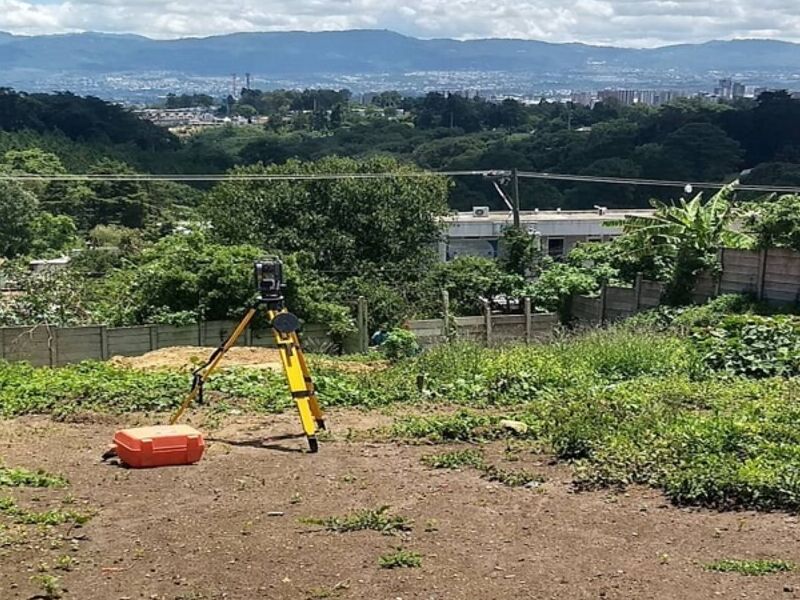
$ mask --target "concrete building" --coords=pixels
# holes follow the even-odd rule
[[[541,250],[556,258],[563,257],[580,242],[603,241],[612,239],[621,233],[620,228],[608,227],[605,223],[622,219],[627,215],[652,215],[653,210],[614,210],[601,207],[593,211],[522,211],[520,217],[521,226],[540,241]],[[499,241],[505,229],[513,225],[513,215],[506,211],[490,211],[485,207],[476,207],[470,212],[460,212],[444,218],[446,226],[445,239],[438,247],[441,260],[448,261],[461,256],[479,256],[496,259],[500,254]]]
[[[606,89],[598,91],[598,99],[603,102],[609,101],[610,100],[618,102],[621,106],[633,106],[637,100],[637,91],[630,89]]]

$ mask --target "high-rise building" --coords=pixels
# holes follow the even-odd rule
[[[733,99],[733,80],[729,78],[723,78],[718,81],[718,86],[715,90],[715,94],[722,99]]]
[[[598,99],[601,101],[605,101],[610,100],[615,101],[624,106],[631,106],[635,104],[637,99],[637,94],[636,90],[620,90],[606,89],[598,92]]]
[[[590,92],[573,92],[571,95],[571,102],[577,105],[589,107],[593,106],[595,100],[593,94]]]

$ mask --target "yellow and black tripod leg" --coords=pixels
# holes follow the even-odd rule
[[[297,406],[304,433],[307,438],[310,450],[313,454],[318,451],[318,441],[316,436],[318,431],[325,428],[324,417],[317,400],[313,383],[297,334],[299,323],[297,317],[286,311],[279,311],[270,310],[268,316],[272,325],[274,338],[279,350],[283,367],[287,380],[290,392]]]
[[[215,371],[226,354],[235,344],[251,323],[257,312],[257,308],[251,307],[247,312],[243,318],[226,340],[214,351],[205,364],[194,371],[194,378],[191,390],[178,409],[172,416],[169,422],[170,425],[174,425],[182,416],[192,403],[202,394],[203,386],[208,379]]]

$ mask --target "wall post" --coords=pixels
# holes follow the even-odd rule
[[[357,322],[359,345],[359,351],[363,353],[367,352],[369,348],[368,314],[368,310],[366,298],[363,295],[358,298],[357,311]]]
[[[603,282],[601,289],[599,307],[599,312],[600,324],[603,325],[606,323],[607,317],[607,283]]]
[[[722,278],[724,277],[724,270],[725,248],[720,248],[718,251],[718,261],[720,268],[718,275],[717,273],[714,289],[714,297],[718,297],[721,293]]]
[[[442,315],[443,321],[442,334],[445,340],[450,341],[452,334],[451,328],[450,301],[449,292],[446,290],[442,290]]]
[[[487,347],[491,347],[493,338],[492,331],[492,316],[491,305],[488,300],[483,300],[484,318],[485,322],[486,338],[486,343]]]
[[[150,351],[158,350],[159,346],[159,338],[158,325],[149,325],[150,345]]]
[[[764,299],[765,280],[768,257],[768,249],[760,249],[758,257],[757,282],[756,296],[759,301]]]
[[[525,317],[526,337],[526,344],[531,344],[533,337],[533,330],[532,307],[532,302],[530,297],[524,297],[524,313]]]
[[[58,327],[52,327],[45,325],[48,336],[49,360],[50,368],[58,365],[59,358],[58,357],[58,334],[59,330]]]
[[[101,352],[100,352],[102,360],[108,360],[110,352],[109,342],[107,328],[105,325],[101,325],[99,329],[100,337]]]
[[[634,286],[635,303],[634,310],[635,314],[639,312],[641,308],[642,287],[643,281],[643,273],[639,272],[636,275]]]

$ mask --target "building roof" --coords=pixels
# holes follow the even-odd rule
[[[562,211],[554,210],[520,211],[520,221],[525,222],[558,221],[595,221],[618,220],[630,216],[649,216],[654,213],[654,209],[607,209],[603,212],[596,210],[586,210]],[[456,213],[443,217],[443,221],[450,223],[504,223],[513,221],[513,213],[509,211],[490,211],[484,216],[476,216],[473,211]]]

